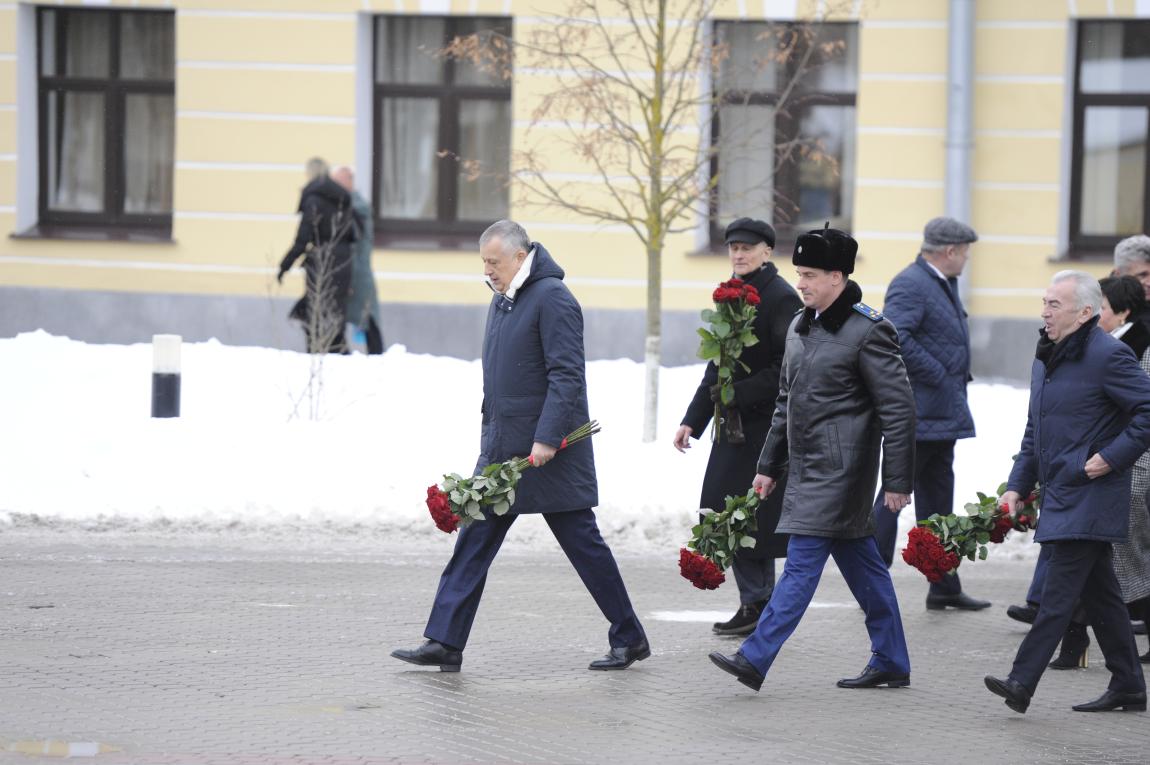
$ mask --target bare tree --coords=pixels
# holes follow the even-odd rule
[[[792,81],[782,83],[773,108],[784,111],[794,107],[800,89],[795,85],[806,69],[834,52],[815,39],[811,25],[788,25],[784,31],[758,35],[754,54],[734,62],[729,45],[710,36],[712,16],[718,0],[573,0],[567,12],[534,23],[529,34],[514,40],[490,33],[455,38],[445,53],[510,78],[513,66],[553,76],[553,85],[536,102],[526,140],[512,156],[511,180],[520,209],[558,208],[599,224],[623,226],[637,237],[646,254],[645,383],[643,441],[656,439],[659,370],[662,356],[662,259],[668,236],[694,229],[718,209],[719,151],[733,153],[741,146],[753,147],[766,130],[760,125],[726,126],[721,143],[711,140],[722,107],[749,103],[751,96],[736,87],[747,78],[731,77],[734,67],[767,67],[785,62]],[[839,171],[817,140],[798,138],[780,144],[772,134],[768,155],[781,167],[799,155]],[[742,185],[743,194],[763,189],[773,195],[773,168],[768,167],[757,182]],[[476,158],[458,157],[468,178],[485,172]],[[555,166],[572,159],[588,173],[558,172]]]

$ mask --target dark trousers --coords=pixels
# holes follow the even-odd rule
[[[917,521],[922,521],[934,514],[949,515],[953,513],[954,479],[953,466],[955,440],[945,441],[916,441],[913,487],[913,506]],[[877,526],[875,538],[882,557],[888,567],[892,564],[896,547],[899,513],[892,512],[884,506],[885,487],[880,487],[874,506],[874,512]],[[942,581],[930,584],[930,593],[938,595],[957,594],[962,591],[960,580],[957,573],[943,577]]]
[[[1079,540],[1043,544],[1052,549],[1047,562],[1045,584],[1035,622],[1019,647],[1010,676],[1033,693],[1068,626],[1077,603],[1080,598],[1111,674],[1109,688],[1115,692],[1134,693],[1145,691],[1145,683],[1129,618],[1112,565],[1110,543]]]
[[[828,557],[833,557],[850,590],[865,613],[865,623],[871,642],[871,657],[868,664],[881,671],[909,673],[910,667],[907,647],[896,596],[889,572],[881,560],[873,537],[854,539],[837,539],[791,534],[783,571],[753,633],[740,647],[739,652],[762,673],[766,674],[786,639],[793,633],[812,600]]]
[[[1053,551],[1053,545],[1042,545],[1026,598],[1028,603],[1036,606],[1040,604],[1042,600],[1042,592],[1045,585],[1047,567],[1050,555]]]
[[[452,556],[442,575],[424,637],[462,650],[466,645],[483,591],[488,570],[517,515],[508,514],[503,516],[489,515],[488,520],[472,522],[460,531]],[[543,514],[547,524],[601,611],[611,624],[608,635],[611,647],[635,646],[645,641],[646,637],[631,604],[613,555],[601,536],[592,509]]]
[[[736,555],[732,563],[731,568],[740,595],[740,605],[756,604],[768,600],[771,596],[776,582],[774,558],[751,558],[744,556]]]

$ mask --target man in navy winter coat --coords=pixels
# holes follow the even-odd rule
[[[954,480],[953,463],[956,440],[975,436],[974,422],[967,401],[967,385],[970,378],[971,355],[967,315],[958,293],[958,278],[968,260],[970,245],[979,239],[974,229],[952,218],[938,217],[926,223],[919,257],[892,280],[886,294],[883,312],[897,328],[901,350],[915,399],[917,417],[913,503],[917,521],[922,521],[934,514],[949,515],[953,512]],[[927,609],[979,610],[990,606],[990,602],[965,595],[956,572],[931,585],[926,601]],[[884,505],[884,491],[880,488],[873,509],[877,525],[876,540],[888,568],[894,559],[899,514],[889,512]]]
[[[1052,549],[1048,557],[1042,601],[1033,625],[1018,650],[1011,672],[1005,679],[985,676],[987,689],[1006,699],[1007,707],[1024,714],[1043,672],[1070,622],[1076,603],[1081,599],[1112,677],[1106,692],[1096,700],[1072,707],[1076,711],[1146,710],[1146,688],[1129,618],[1111,562],[1111,544],[1127,539],[1129,523],[1130,468],[1150,445],[1150,380],[1129,348],[1097,326],[1102,294],[1096,279],[1078,270],[1056,273],[1043,301],[1044,323],[1033,364],[1028,420],[1019,455],[1001,500],[1016,513],[1022,500],[1040,483],[1042,487],[1041,516],[1034,540]]]
[[[589,420],[581,307],[563,282],[564,272],[540,243],[530,241],[522,226],[504,219],[491,225],[479,239],[487,282],[495,294],[489,309],[482,355],[483,390],[481,451],[475,474],[488,465],[531,454],[534,467],[525,471],[516,491],[516,499],[508,514],[470,523],[461,530],[451,558],[442,575],[424,635],[428,641],[418,648],[393,650],[391,656],[414,664],[439,667],[443,671],[458,671],[490,565],[518,514],[541,513],[609,624],[609,654],[589,665],[594,670],[619,670],[650,656],[649,643],[634,611],[612,553],[600,535],[592,508],[598,504],[597,483],[591,439],[580,441],[557,454],[565,436]]]

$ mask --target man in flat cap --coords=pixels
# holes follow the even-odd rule
[[[876,546],[870,498],[876,487],[881,452],[886,506],[896,512],[909,503],[913,480],[915,436],[914,400],[893,325],[877,311],[861,303],[861,288],[847,277],[853,270],[858,243],[845,232],[827,228],[799,236],[792,258],[798,274],[797,287],[805,307],[788,328],[777,404],[752,485],[766,497],[788,476],[777,532],[790,534],[784,571],[753,633],[732,656],[711,652],[711,661],[757,692],[785,640],[791,635],[811,602],[828,557],[832,557],[865,614],[872,655],[859,676],[838,681],[841,688],[903,687],[909,685],[910,665],[901,618],[891,578]]]
[[[714,362],[708,363],[703,377],[675,435],[673,444],[681,453],[690,448],[690,439],[698,439],[705,431],[719,403],[723,421],[712,426],[722,430],[711,447],[699,507],[705,510],[723,511],[726,496],[744,496],[754,480],[758,457],[769,429],[779,387],[780,371],[787,329],[802,304],[795,290],[782,278],[771,259],[776,235],[769,222],[743,217],[727,226],[725,236],[732,275],[755,287],[761,297],[751,328],[758,342],[744,349],[739,360],[747,366],[734,365],[733,374],[734,400],[724,404],[718,398],[718,370]],[[775,558],[786,556],[786,536],[773,534],[779,518],[782,496],[781,491],[758,504],[756,545],[738,550],[731,568],[739,592],[740,606],[731,619],[712,625],[713,632],[722,635],[750,635],[775,586]]]
[[[953,463],[956,440],[975,436],[974,422],[967,401],[967,385],[970,378],[971,354],[967,315],[958,293],[958,279],[969,257],[970,245],[979,239],[974,229],[950,217],[935,217],[924,226],[923,240],[918,257],[892,280],[885,295],[884,314],[895,326],[914,395],[917,415],[914,485],[914,511],[919,522],[934,514],[949,515],[953,512],[954,480]],[[992,604],[965,594],[956,572],[929,586],[925,607],[932,609],[980,610]],[[888,568],[893,561],[897,540],[898,514],[884,510],[884,492],[880,489],[874,503],[879,549]]]

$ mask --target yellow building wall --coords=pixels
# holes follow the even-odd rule
[[[176,9],[176,132],[173,243],[141,243],[0,239],[0,284],[99,290],[250,295],[296,295],[303,285],[296,275],[276,286],[275,266],[293,239],[303,160],[313,155],[354,165],[356,129],[356,32],[360,13],[417,13],[427,4],[412,0],[176,0],[149,5]],[[1072,5],[1081,16],[1132,15],[1134,0],[1066,3],[1049,0],[976,3],[972,224],[981,234],[970,269],[969,309],[976,315],[1032,316],[1043,284],[1066,263],[1055,262],[1068,182],[1061,175],[1068,138],[1062,134],[1071,73],[1066,70]],[[858,274],[868,300],[880,306],[886,282],[914,257],[924,221],[944,211],[947,0],[796,0],[800,15],[826,10],[832,19],[859,21],[854,230],[861,244]],[[601,225],[521,204],[511,210],[566,268],[572,288],[586,307],[641,309],[645,300],[645,254],[636,236],[618,225]],[[380,250],[373,256],[380,294],[386,301],[486,303],[475,252]],[[16,7],[0,5],[0,233],[14,234],[18,165],[38,158],[17,155]],[[710,285],[725,274],[726,259],[697,254],[694,233],[671,236],[663,262],[665,307],[693,310],[706,302]],[[512,15],[525,31],[536,18],[565,7],[563,0],[449,0],[451,13]],[[523,142],[532,110],[550,86],[546,72],[518,74],[513,83],[515,144]],[[719,6],[718,18],[762,19],[762,9],[788,5],[727,0]],[[558,149],[548,159],[556,173],[591,173],[584,163]],[[120,0],[112,7],[149,7],[148,3]],[[787,253],[778,255],[784,274],[790,276]],[[83,0],[65,0],[54,4],[81,6]],[[1104,264],[1087,269],[1102,276]]]

